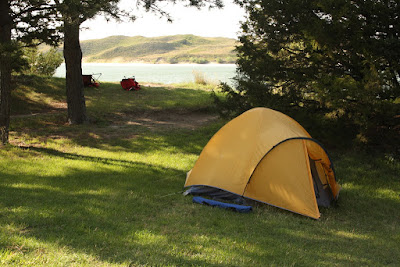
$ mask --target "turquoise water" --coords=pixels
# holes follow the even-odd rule
[[[134,76],[139,83],[148,82],[169,84],[174,83],[190,82],[194,81],[194,72],[198,72],[203,74],[207,80],[217,82],[221,81],[229,83],[231,82],[231,78],[235,76],[236,65],[232,64],[139,64],[129,63],[125,64],[111,63],[84,63],[82,66],[82,70],[83,74],[97,74],[102,73],[98,80],[101,82],[118,82],[125,77],[130,77]],[[63,63],[57,70],[54,76],[59,77],[65,77],[65,64]],[[93,75],[96,78],[100,75]]]

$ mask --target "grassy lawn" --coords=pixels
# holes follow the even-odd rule
[[[398,266],[400,261],[400,161],[387,155],[338,150],[331,151],[339,182],[343,187],[337,207],[322,210],[321,220],[315,220],[265,205],[258,205],[251,213],[245,214],[193,204],[190,197],[181,196],[186,174],[193,166],[200,152],[209,139],[225,122],[216,118],[211,107],[209,88],[192,85],[178,85],[171,87],[156,85],[148,86],[137,92],[125,92],[116,84],[103,84],[99,89],[86,89],[88,113],[92,120],[90,124],[69,127],[65,122],[65,112],[63,80],[30,78],[30,86],[20,86],[14,92],[14,105],[10,139],[12,144],[0,149],[0,265],[31,266],[254,266],[276,265],[325,266],[339,265]]]

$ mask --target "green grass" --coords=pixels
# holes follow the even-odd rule
[[[369,154],[353,151],[331,151],[339,182],[343,187],[337,207],[322,210],[321,220],[315,220],[260,204],[249,215],[193,204],[190,198],[181,195],[186,172],[192,168],[200,152],[209,139],[225,122],[217,120],[193,129],[159,126],[155,129],[129,123],[135,116],[167,114],[176,114],[183,117],[189,114],[212,114],[208,89],[190,89],[191,85],[147,87],[137,92],[125,92],[117,84],[103,84],[99,89],[86,89],[88,112],[94,119],[94,123],[76,126],[65,125],[65,111],[28,117],[12,117],[11,144],[0,150],[0,265],[23,266],[285,266],[291,265],[308,266],[397,266],[400,261],[400,163],[397,159],[381,154]],[[61,79],[48,79],[44,87],[26,88],[26,92],[15,92],[14,97],[23,94],[29,96],[32,89],[45,98],[59,101],[63,91]],[[25,111],[37,108],[37,99],[25,104]]]
[[[116,111],[121,112],[131,112],[141,110],[154,110],[177,109],[210,109],[210,92],[202,89],[194,89],[188,88],[189,84],[182,84],[175,87],[167,87],[159,85],[152,86],[135,92],[129,91],[125,91],[121,92],[121,86],[118,84],[107,84],[98,88],[93,88],[87,89],[87,101],[88,107],[92,107],[93,113],[100,113]]]
[[[44,78],[33,76],[20,76],[15,79],[15,88],[12,92],[12,100],[11,111],[13,115],[26,114],[30,114],[40,112],[47,112],[56,108],[52,104],[65,102],[66,94],[64,87],[65,81],[64,79],[50,78]]]

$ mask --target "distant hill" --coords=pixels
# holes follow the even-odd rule
[[[236,59],[236,55],[234,50],[236,43],[235,39],[217,37],[215,38],[202,37],[191,35],[173,35],[175,36],[152,37],[147,37],[137,36],[133,37],[121,36],[113,36],[101,39],[80,41],[83,54],[83,62],[122,63],[136,62],[147,63],[168,63],[172,64],[181,63],[234,63]]]

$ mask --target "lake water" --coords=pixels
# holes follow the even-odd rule
[[[217,82],[221,81],[223,82],[230,83],[232,78],[235,77],[236,65],[232,64],[146,64],[128,63],[124,64],[112,63],[82,63],[82,70],[83,74],[95,74],[94,77],[97,78],[101,72],[99,79],[100,82],[118,82],[125,77],[130,77],[134,76],[139,83],[147,82],[168,84],[175,83],[191,82],[194,81],[194,72],[202,73],[207,80]],[[63,63],[56,71],[54,76],[59,77],[65,77],[65,64]]]

